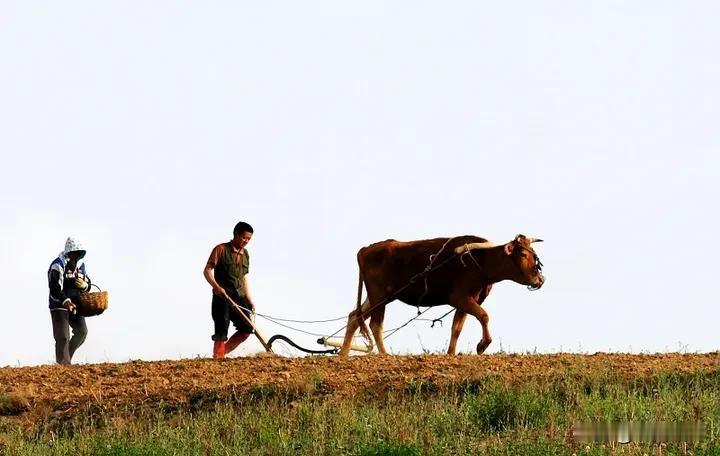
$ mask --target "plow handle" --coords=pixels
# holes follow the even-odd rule
[[[261,344],[265,349],[269,353],[273,353],[272,349],[266,340],[260,333],[257,328],[254,324],[252,320],[242,311],[243,309],[236,303],[233,300],[229,299],[229,301],[231,304],[244,320],[250,325],[253,330],[255,335]]]

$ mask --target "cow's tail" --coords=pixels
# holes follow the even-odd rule
[[[372,344],[372,340],[371,338],[369,329],[365,322],[365,317],[362,310],[362,293],[364,280],[363,279],[362,268],[359,268],[359,277],[357,298],[355,318],[360,329],[362,336],[366,339],[369,344]]]

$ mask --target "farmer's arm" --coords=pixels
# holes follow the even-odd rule
[[[214,268],[208,265],[207,265],[203,272],[204,276],[208,282],[211,286],[215,294],[222,294],[223,290],[216,281],[214,277]]]
[[[247,276],[246,275],[242,277],[242,279],[243,289],[250,308],[250,310],[254,311],[255,310],[255,306],[248,286]]]
[[[210,284],[215,294],[223,295],[227,296],[225,290],[219,285],[215,279],[214,274],[214,270],[217,264],[218,259],[220,254],[219,249],[222,246],[216,246],[213,250],[207,262],[203,272],[204,276],[209,284]]]

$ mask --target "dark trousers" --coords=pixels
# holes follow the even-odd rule
[[[51,315],[55,345],[56,362],[59,364],[70,364],[72,357],[77,349],[82,345],[86,338],[87,334],[87,328],[85,318],[71,313],[64,309],[54,309],[50,311]],[[72,337],[70,337],[70,328],[72,328]]]
[[[237,331],[243,333],[253,333],[252,327],[242,318],[238,312],[240,311],[230,304],[224,297],[213,294],[211,309],[211,313],[214,324],[214,333],[211,340],[218,341],[226,341],[228,338],[228,331],[230,322],[232,322]],[[246,297],[235,294],[229,294],[232,300],[241,307],[249,308],[249,303]],[[243,309],[241,310],[250,320],[252,317],[250,311]]]

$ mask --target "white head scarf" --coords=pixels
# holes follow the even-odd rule
[[[86,255],[86,251],[80,242],[73,237],[68,237],[65,244],[65,248],[61,255],[67,257],[67,254],[74,251],[81,251],[81,259]]]

